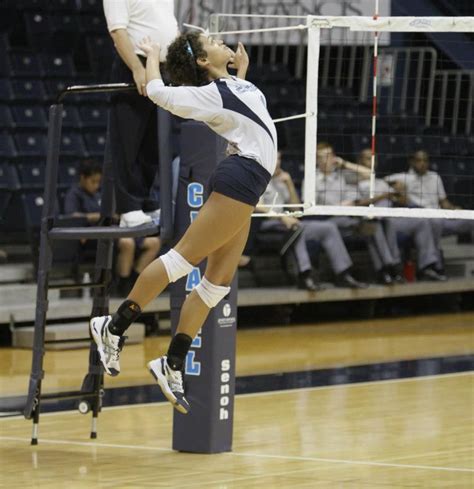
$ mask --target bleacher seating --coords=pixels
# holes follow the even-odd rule
[[[59,175],[58,174],[59,180],[59,188],[67,189],[73,185],[78,182],[78,173],[77,164],[73,162],[67,163],[69,162],[64,162],[60,164],[58,171]]]
[[[41,11],[41,10],[34,12],[25,12],[24,17],[25,24],[28,41],[30,46],[37,46],[44,49],[52,49],[53,47],[51,36],[51,32],[53,31],[53,22],[51,18],[48,14]]]
[[[17,192],[20,188],[20,183],[15,167],[9,164],[5,163],[0,163],[0,223],[3,221],[10,203],[15,192]]]
[[[108,113],[106,106],[86,105],[79,108],[81,120],[84,127],[91,129],[97,128],[98,129],[102,129],[106,126]]]
[[[88,157],[88,154],[84,142],[83,138],[81,134],[77,132],[69,132],[63,131],[61,138],[61,154],[67,156],[76,156],[82,158]]]
[[[76,72],[72,58],[70,55],[58,54],[52,54],[48,53],[46,54],[41,54],[40,59],[43,71],[48,77],[69,78],[73,78],[76,76]]]
[[[26,221],[36,227],[40,208],[35,193],[43,187],[48,106],[69,85],[107,81],[114,47],[106,29],[101,0],[5,0],[0,3],[0,210],[8,208],[8,218],[2,221],[0,230],[22,230]],[[446,188],[456,204],[469,208],[474,208],[474,180],[473,171],[474,137],[448,135],[441,128],[426,128],[422,118],[409,113],[388,113],[381,108],[377,129],[378,169],[381,175],[407,170],[407,154],[422,147],[432,153],[432,168],[442,175]],[[62,141],[59,171],[59,200],[67,188],[77,180],[77,168],[81,159],[92,157],[102,159],[105,147],[105,132],[108,114],[107,97],[102,94],[69,95],[64,108]],[[371,105],[360,101],[354,90],[332,85],[333,81],[329,80],[326,86],[319,86],[318,138],[334,145],[336,153],[352,161],[359,151],[371,145]],[[305,82],[293,76],[288,66],[268,61],[268,65],[252,66],[247,79],[255,82],[265,94],[271,114],[277,118],[305,112]],[[277,125],[280,146],[284,151],[283,168],[290,172],[299,188],[304,176],[304,119],[298,119]],[[259,281],[269,285],[284,279],[281,268],[277,271],[270,260],[259,272]],[[273,269],[265,282],[268,268]]]
[[[11,94],[9,100],[17,102],[25,102],[44,103],[46,100],[46,92],[44,86],[43,81],[39,79],[24,80],[22,79],[14,79],[11,83]]]
[[[10,160],[16,157],[18,153],[17,153],[14,141],[10,135],[6,134],[0,134],[0,159],[5,161]]]
[[[3,130],[11,128],[14,125],[12,116],[9,107],[6,105],[0,105],[0,129],[4,129]]]
[[[22,191],[39,190],[44,188],[45,175],[45,171],[44,164],[31,163],[29,164],[20,164],[16,166],[18,173],[21,185]]]
[[[41,129],[45,130],[47,127],[47,120],[43,106],[23,105],[15,105],[12,109],[13,113],[15,129],[19,130],[28,129]]]
[[[77,108],[73,106],[64,106],[63,110],[62,125],[64,129],[78,129],[83,127],[83,124]]]
[[[49,3],[51,11],[60,12],[73,12],[76,10],[76,6],[77,4],[76,0],[51,0],[47,3]]]
[[[9,80],[5,78],[0,78],[0,102],[7,102],[13,99],[15,97],[14,96],[11,84]]]
[[[9,57],[9,72],[12,77],[24,77],[33,78],[43,76],[43,70],[39,59],[39,55],[31,51],[15,51],[11,51]]]
[[[44,157],[46,153],[47,143],[47,139],[46,134],[39,132],[20,132],[15,134],[15,139],[19,157]]]
[[[85,138],[87,145],[88,150],[90,155],[96,157],[102,156],[104,154],[105,146],[105,134],[97,132],[90,132],[85,134]]]

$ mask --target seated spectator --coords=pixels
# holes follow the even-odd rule
[[[362,166],[348,162],[335,155],[333,147],[324,141],[317,145],[317,152],[316,163],[317,167],[316,178],[316,205],[332,205],[336,206],[357,205],[358,194],[356,185],[347,183],[348,176],[355,173],[357,177],[354,181],[370,174],[370,170]],[[364,221],[357,217],[345,216],[334,216],[328,220],[336,225],[344,237],[350,237],[357,236],[363,239],[367,244],[370,256],[377,275],[377,281],[382,284],[389,285],[400,280],[397,257],[392,256],[381,222],[377,220]],[[364,228],[364,223],[369,224]]]
[[[407,172],[399,173],[387,176],[385,179],[392,187],[407,194],[408,205],[415,207],[450,209],[460,209],[460,207],[453,204],[448,198],[440,175],[436,172],[429,170],[429,156],[426,151],[420,150],[410,156],[409,161],[410,168]],[[469,233],[474,240],[474,220],[460,219],[429,219],[439,256],[437,265],[440,270],[442,269],[442,255],[440,245],[441,236],[465,233]]]
[[[117,284],[117,291],[120,296],[126,296],[131,289],[139,273],[156,258],[161,246],[159,237],[147,237],[145,238],[119,238],[118,243],[118,252],[116,270],[118,279]],[[97,224],[100,218],[100,194],[99,190],[101,182],[102,172],[101,166],[93,160],[89,160],[81,162],[79,183],[70,188],[65,196],[64,211],[66,215],[86,217],[90,224]],[[139,255],[135,261],[135,255],[138,250]]]
[[[336,225],[330,221],[302,220],[292,216],[281,216],[283,217],[263,219],[259,231],[278,230],[282,231],[302,228],[302,232],[293,244],[292,248],[296,256],[299,274],[298,287],[311,291],[317,290],[317,286],[313,279],[311,259],[307,246],[308,241],[318,241],[328,256],[333,271],[336,277],[336,285],[344,287],[359,288],[366,287],[366,285],[356,280],[350,273],[352,262]],[[256,210],[267,213],[270,209],[261,205],[273,205],[272,210],[282,210],[286,204],[299,204],[300,200],[296,191],[291,175],[281,169],[281,154],[279,151],[276,170]]]
[[[418,280],[443,281],[447,277],[435,270],[438,262],[438,254],[431,225],[428,220],[405,217],[383,218],[384,223],[383,227],[391,253],[401,269],[401,255],[397,239],[401,235],[407,236],[413,240],[417,253]],[[406,205],[404,195],[399,193],[383,180],[378,178],[374,178],[374,188],[373,197],[370,199],[370,174],[363,176],[358,185],[359,195],[358,204],[366,206],[370,204],[383,207],[391,207],[395,205]],[[369,169],[371,168],[371,149],[365,149],[360,152],[357,163]]]

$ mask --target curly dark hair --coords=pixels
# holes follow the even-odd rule
[[[79,171],[79,176],[89,177],[98,174],[102,174],[102,166],[97,160],[93,159],[87,159],[80,162]]]
[[[193,32],[180,35],[175,39],[169,47],[166,62],[167,71],[173,85],[182,85],[199,86],[208,83],[208,71],[197,64],[197,59],[201,57],[206,57],[207,53],[203,48],[200,38],[200,32]]]

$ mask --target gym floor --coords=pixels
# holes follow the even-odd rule
[[[279,488],[472,488],[474,484],[474,332],[474,313],[425,316],[240,330],[237,339],[237,372],[233,451],[225,454],[203,455],[178,453],[171,449],[172,407],[160,401],[145,366],[146,361],[162,353],[167,343],[166,338],[147,338],[143,344],[127,346],[122,354],[122,375],[106,381],[105,407],[99,417],[98,440],[89,440],[90,415],[82,416],[75,410],[43,413],[40,420],[39,446],[30,447],[31,423],[18,416],[0,417],[0,487],[44,488],[49,487],[86,488],[197,487],[218,489]],[[68,390],[79,387],[87,365],[87,351],[82,350],[46,352],[44,391]],[[31,352],[4,347],[0,352],[0,394],[3,399],[26,394]],[[66,404],[49,409],[67,409]]]

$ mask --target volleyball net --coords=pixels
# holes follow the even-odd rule
[[[474,104],[474,17],[379,17],[376,12],[373,17],[281,15],[212,14],[208,30],[232,45],[241,39],[249,50],[252,67],[248,77],[266,94],[270,112],[277,125],[283,168],[290,172],[301,192],[302,204],[286,207],[284,212],[299,215],[344,215],[361,216],[474,219],[474,139],[472,135]],[[449,200],[457,209],[445,209]]]

